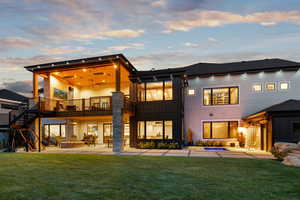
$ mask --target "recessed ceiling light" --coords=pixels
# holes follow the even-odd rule
[[[81,70],[84,72],[86,72],[88,70],[85,68]]]

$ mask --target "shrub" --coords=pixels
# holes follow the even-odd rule
[[[198,146],[208,147],[212,146],[217,147],[221,147],[226,145],[221,141],[197,141],[195,144]]]
[[[289,154],[288,153],[292,152],[290,150],[280,151],[279,150],[279,149],[274,146],[275,147],[272,147],[270,151],[273,155],[274,157],[281,161],[285,158],[283,157],[285,157]]]
[[[179,143],[175,142],[167,143],[164,142],[160,142],[156,143],[152,141],[153,142],[140,142],[138,146],[139,148],[144,149],[179,149],[180,147]]]

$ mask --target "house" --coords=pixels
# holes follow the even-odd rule
[[[51,143],[51,138],[56,138],[61,147],[76,147],[84,145],[82,140],[92,135],[96,144],[113,144],[113,151],[122,151],[124,144],[135,148],[142,142],[150,141],[185,144],[190,133],[194,143],[201,141],[217,141],[230,146],[269,150],[274,142],[279,141],[284,137],[284,141],[295,141],[295,134],[299,134],[299,129],[282,130],[286,133],[275,133],[273,126],[278,126],[268,117],[262,120],[260,115],[252,115],[269,107],[291,99],[300,99],[300,90],[296,89],[300,82],[300,63],[278,59],[270,59],[219,64],[213,63],[201,63],[184,67],[158,70],[138,71],[123,54],[103,56],[36,65],[24,67],[33,74],[33,98],[25,110],[16,116],[22,116],[26,115],[27,123],[20,123],[17,117],[11,120],[11,125],[20,124],[14,128],[29,126],[34,131],[39,149],[46,143]],[[38,95],[38,81],[43,78],[43,97]],[[298,113],[290,116],[290,112],[285,112],[291,118],[297,121]],[[281,123],[280,119],[275,123]]]
[[[1,89],[0,92],[0,149],[7,146],[8,141],[9,121],[9,112],[13,110],[18,110],[19,107],[27,103],[28,98],[24,96],[9,90],[5,89]]]

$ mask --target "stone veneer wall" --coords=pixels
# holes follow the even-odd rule
[[[124,100],[124,96],[122,92],[113,92],[112,98],[113,118],[113,123],[112,121],[113,127],[113,152],[119,152],[123,151],[123,143],[124,133],[123,114]]]

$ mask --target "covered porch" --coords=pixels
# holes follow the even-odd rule
[[[113,145],[113,127],[112,116],[87,116],[83,117],[74,117],[52,118],[42,118],[42,138],[43,150],[55,147],[55,148],[68,149],[78,148],[91,147],[91,150],[99,147],[104,148],[112,149]],[[128,115],[124,115],[123,128],[123,146],[129,146],[129,137],[130,133],[129,123],[129,119]]]

